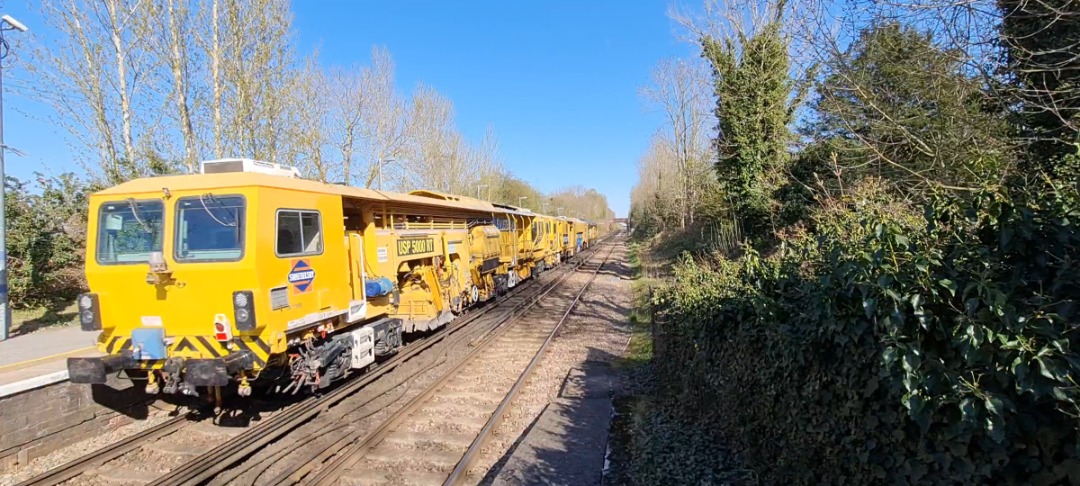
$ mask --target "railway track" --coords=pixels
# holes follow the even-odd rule
[[[365,374],[338,385],[325,395],[308,397],[278,412],[261,424],[228,438],[200,455],[184,457],[185,461],[162,476],[151,480],[152,484],[202,484],[211,482],[227,484],[240,475],[232,468],[321,414],[345,402],[378,379],[424,354],[427,350],[449,340],[464,341],[464,345],[475,345],[478,335],[485,335],[533,307],[541,298],[559,287],[562,282],[586,262],[561,266],[537,279],[532,279],[509,294],[464,316],[435,334],[410,342],[396,355]],[[110,482],[81,477],[115,461],[134,455],[154,444],[171,441],[193,423],[191,414],[185,414],[171,419],[18,484],[24,486]],[[145,482],[146,478],[130,478],[136,482]],[[595,249],[582,255],[593,255]],[[360,405],[371,402],[369,398]]]
[[[524,385],[551,342],[614,249],[613,244],[599,261],[582,264],[589,277],[575,294],[571,288],[556,298],[559,302],[536,301],[516,319],[486,337],[466,357],[426,390],[400,409],[373,432],[337,442],[314,459],[280,473],[266,484],[298,484],[331,485],[344,478],[346,483],[370,485],[387,484],[460,484],[465,481],[470,467],[488,441],[519,391]]]

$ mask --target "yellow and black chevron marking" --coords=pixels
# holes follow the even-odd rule
[[[131,349],[131,340],[128,338],[120,336],[108,337],[104,351],[107,354],[114,354],[126,349]]]
[[[237,337],[233,339],[233,344],[240,349],[252,352],[255,357],[254,361],[256,369],[264,367],[268,360],[271,353],[271,348],[270,344],[256,337]]]
[[[207,336],[178,336],[169,350],[169,356],[178,355],[186,357],[211,358],[221,358],[236,350],[249,351],[254,355],[254,363],[257,370],[264,367],[268,360],[271,353],[271,347],[269,343],[257,337],[234,337],[231,342],[232,348],[228,349],[221,343]],[[112,354],[132,348],[132,342],[130,338],[119,336],[103,338],[105,354]],[[150,360],[140,363],[140,368],[158,368],[164,360]]]
[[[257,337],[234,337],[231,342],[233,349],[228,349],[220,342],[206,336],[185,336],[176,338],[169,355],[180,354],[190,357],[198,355],[204,358],[222,358],[234,350],[241,350],[253,352],[255,368],[260,368],[264,366],[270,354],[270,345]]]

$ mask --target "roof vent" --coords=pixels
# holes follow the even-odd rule
[[[225,159],[209,160],[201,162],[201,173],[206,174],[240,172],[257,173],[287,177],[300,178],[300,173],[296,168],[268,162],[244,158],[227,158]]]

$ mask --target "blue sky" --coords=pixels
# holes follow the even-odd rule
[[[368,63],[372,45],[385,45],[396,61],[398,86],[406,94],[420,81],[431,85],[455,102],[458,126],[470,139],[478,141],[490,126],[499,137],[501,154],[510,171],[546,192],[575,184],[596,188],[608,196],[611,207],[622,217],[628,212],[629,192],[636,179],[636,162],[663,121],[658,114],[646,107],[637,92],[658,60],[695,54],[692,47],[676,39],[677,26],[666,16],[670,0],[626,1],[557,1],[535,2],[487,1],[462,2],[408,1],[294,1],[294,28],[299,35],[299,53],[319,49],[323,65]],[[71,150],[65,142],[66,132],[44,121],[48,113],[45,106],[5,89],[5,142],[27,155],[7,155],[7,174],[26,179],[35,171],[54,173],[79,170],[71,161]],[[49,36],[39,16],[26,0],[0,0],[0,8],[34,29],[37,36]],[[23,83],[31,80],[25,71],[5,74]]]

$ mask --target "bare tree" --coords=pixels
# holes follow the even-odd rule
[[[390,162],[403,158],[406,154],[410,129],[409,111],[404,100],[398,93],[395,87],[395,63],[387,50],[377,47],[372,49],[372,66],[363,71],[361,82],[364,88],[363,101],[364,108],[361,112],[361,133],[364,139],[364,151],[367,160],[364,187],[371,187],[380,178]]]
[[[47,0],[40,4],[46,21],[57,33],[57,43],[52,46],[41,46],[34,53],[33,73],[38,76],[40,88],[34,91],[38,98],[52,105],[55,110],[54,122],[65,128],[75,139],[99,155],[95,160],[81,160],[89,173],[113,182],[161,169],[148,166],[139,153],[140,139],[155,130],[161,116],[140,116],[143,111],[159,108],[161,100],[157,72],[161,61],[152,53],[150,17],[153,10],[150,2],[117,0],[90,1],[76,0]]]
[[[328,137],[337,150],[338,159],[344,183],[352,183],[355,154],[362,137],[363,120],[368,108],[367,92],[364,83],[365,69],[355,67],[347,69],[338,67],[332,68],[324,78],[323,88],[327,107],[330,111],[326,128]]]
[[[192,79],[192,71],[189,40],[192,35],[192,26],[201,24],[196,15],[192,13],[187,3],[177,0],[163,0],[164,5],[159,5],[159,11],[164,9],[164,15],[158,14],[162,24],[158,29],[162,34],[161,45],[172,75],[172,94],[176,109],[176,117],[184,148],[183,164],[188,172],[196,172],[198,168],[199,156],[197,136],[192,118],[193,93],[195,80]]]
[[[696,60],[664,60],[653,71],[651,83],[640,90],[643,97],[652,105],[660,109],[665,117],[666,126],[662,130],[663,136],[669,141],[674,157],[675,169],[673,189],[683,196],[677,201],[679,228],[685,228],[688,222],[692,224],[696,207],[702,194],[700,187],[703,173],[708,176],[709,160],[709,146],[712,100],[709,84],[709,74],[702,63]]]
[[[287,128],[288,138],[283,143],[279,153],[287,160],[298,166],[315,179],[324,182],[329,182],[342,174],[343,168],[340,159],[329,155],[331,120],[338,117],[331,104],[332,92],[325,76],[317,64],[316,58],[312,55],[305,62],[303,67],[295,72],[286,88],[288,104],[283,107],[283,111],[290,116],[280,118]]]

